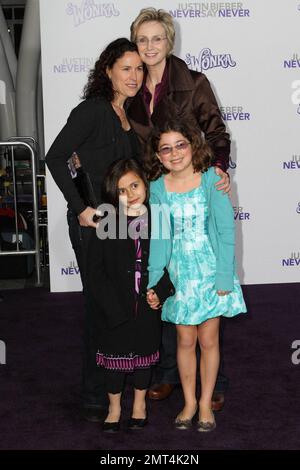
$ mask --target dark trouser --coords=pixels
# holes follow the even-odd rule
[[[93,228],[83,227],[79,225],[77,215],[72,211],[68,209],[67,217],[69,228],[69,236],[75,253],[78,266],[80,271],[83,287],[83,291],[85,302],[84,323],[83,344],[83,356],[82,361],[83,365],[82,376],[82,398],[84,407],[107,407],[107,393],[105,385],[105,381],[104,370],[96,365],[97,339],[95,333],[99,327],[97,320],[97,312],[89,298],[87,284],[87,272],[86,259],[88,243]]]
[[[177,342],[176,325],[167,322],[163,322],[162,335],[162,341],[160,351],[160,363],[155,367],[154,382],[159,383],[180,384],[179,374],[177,366]],[[224,392],[228,389],[228,380],[223,371],[224,365],[222,350],[223,340],[223,331],[222,320],[221,318],[220,331],[220,349],[221,353],[220,358],[220,365],[216,382],[215,391]]]
[[[125,379],[127,372],[113,371],[105,369],[105,375],[107,391],[113,394],[121,393],[123,390]],[[152,369],[148,368],[146,369],[137,369],[132,372],[132,376],[133,384],[134,388],[140,390],[144,390],[148,389],[151,381]]]

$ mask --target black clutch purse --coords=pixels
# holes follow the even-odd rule
[[[76,175],[73,179],[73,181],[80,195],[86,206],[89,206],[93,208],[97,208],[97,201],[94,192],[92,184],[88,173],[84,171],[85,170],[81,167],[76,169]]]
[[[68,161],[68,166],[74,183],[77,189],[79,194],[85,205],[93,208],[97,208],[97,202],[93,187],[90,178],[89,174],[85,171],[81,164],[78,154],[74,152],[71,157]]]

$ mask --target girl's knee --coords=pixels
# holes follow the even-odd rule
[[[200,349],[205,351],[213,349],[219,346],[219,342],[217,337],[207,337],[199,339],[199,343]]]
[[[178,335],[177,342],[178,343],[178,347],[187,349],[191,349],[196,347],[196,337],[193,335]]]

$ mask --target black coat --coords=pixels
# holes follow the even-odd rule
[[[77,215],[86,208],[86,203],[82,200],[72,179],[66,162],[71,156],[73,152],[77,153],[85,171],[89,174],[98,205],[101,201],[101,186],[104,175],[109,165],[114,161],[120,158],[138,158],[140,150],[138,140],[133,130],[127,132],[123,130],[120,120],[107,100],[103,98],[92,98],[81,102],[78,106],[73,109],[65,125],[56,138],[46,156],[46,162],[53,177],[68,203],[69,206]]]
[[[146,300],[146,295],[148,280],[149,239],[141,239],[142,254],[140,291],[138,298],[138,306],[136,315],[136,300],[134,291],[135,281],[135,243],[131,238],[123,239],[110,239],[100,240],[95,233],[91,237],[88,248],[87,260],[89,268],[88,279],[88,285],[89,297],[98,313],[99,325],[99,351],[106,354],[117,355],[149,355],[158,350],[161,342],[161,325],[160,310],[154,310],[150,308]],[[164,276],[154,288],[162,304],[170,295],[174,295],[175,291],[166,271]]]

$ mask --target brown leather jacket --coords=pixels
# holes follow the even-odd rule
[[[230,138],[224,123],[215,97],[209,82],[204,74],[196,71],[189,70],[184,61],[172,54],[167,60],[168,74],[168,89],[167,93],[156,105],[150,119],[144,103],[142,90],[130,101],[127,114],[133,128],[140,138],[143,143],[145,143],[154,125],[161,125],[166,119],[176,116],[184,117],[190,115],[194,116],[207,141],[210,145],[213,151],[214,155],[213,165],[217,165],[225,171],[228,170],[230,149]]]

